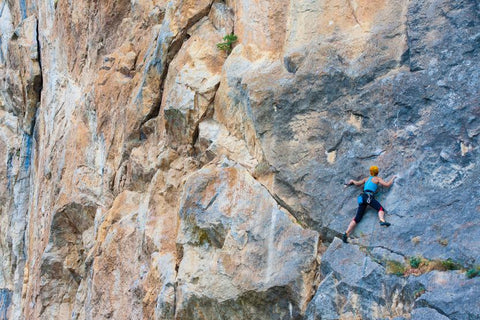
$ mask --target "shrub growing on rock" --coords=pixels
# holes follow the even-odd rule
[[[386,263],[386,272],[389,274],[393,274],[398,276],[402,276],[405,274],[406,268],[403,264],[397,261],[392,260],[388,260]]]
[[[411,257],[409,261],[410,266],[413,268],[419,268],[420,265],[422,261],[422,258],[420,257]]]
[[[223,37],[224,42],[219,43],[217,44],[217,48],[224,51],[228,54],[231,52],[233,43],[237,41],[238,37],[234,34],[232,33]]]
[[[471,279],[472,278],[477,277],[475,276],[480,276],[480,266],[475,267],[477,268],[472,268],[466,271],[466,274],[467,278]]]

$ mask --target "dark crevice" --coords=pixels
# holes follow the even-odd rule
[[[11,195],[12,191],[13,193],[13,184],[12,186],[13,178],[13,159],[14,155],[13,153],[9,153],[8,155],[6,169],[7,187],[7,189]]]
[[[401,55],[400,66],[407,66],[410,70],[411,60],[410,62],[411,54],[411,49],[410,51],[411,43],[411,39],[409,33],[409,16],[410,15],[406,14],[406,18],[404,23],[406,40],[406,47],[407,47],[403,54]],[[410,4],[408,0],[405,6],[408,8]]]
[[[449,315],[446,313],[441,309],[438,306],[432,305],[427,301],[423,299],[420,298],[416,303],[416,307],[423,307],[432,309],[436,311],[442,315],[450,319]]]
[[[202,122],[208,119],[213,119],[214,110],[213,105],[212,105],[215,100],[216,92],[217,92],[220,85],[221,84],[217,84],[213,90],[215,93],[212,98],[210,104],[207,108],[207,110],[201,115],[200,119],[196,122],[194,131],[193,131],[191,143],[193,150],[196,150],[195,145],[196,145],[199,138],[200,132],[199,126],[201,122]]]
[[[39,74],[35,75],[32,81],[32,85],[27,85],[24,89],[23,87],[24,92],[23,93],[25,97],[27,97],[24,101],[25,105],[25,112],[24,117],[27,118],[31,110],[32,114],[32,118],[29,122],[28,127],[24,128],[25,133],[28,137],[28,141],[34,138],[34,131],[36,123],[37,114],[38,108],[41,102],[41,94],[43,87],[43,76],[41,60],[41,50],[39,38],[39,25],[38,20],[35,20],[36,25],[35,34],[35,38],[37,49],[37,60],[39,68]],[[31,106],[28,99],[29,93],[33,89],[34,97],[34,101],[35,105]],[[31,151],[27,150],[27,154],[31,154]]]
[[[305,229],[310,229],[315,230],[320,233],[322,239],[328,242],[332,242],[334,237],[341,235],[339,233],[329,228],[323,226],[317,221],[313,219],[305,212],[301,212],[293,208],[289,205],[278,195],[272,193],[265,185],[264,187],[267,191],[280,207],[286,210],[295,220],[298,225]],[[277,173],[278,171],[274,168],[270,167],[269,169],[271,173]],[[298,190],[293,191],[298,195],[304,195],[304,193]],[[258,181],[254,175],[251,176]],[[291,186],[285,185],[286,187],[291,188]]]
[[[40,74],[42,82],[40,83],[39,92],[41,91],[43,83],[42,60],[41,62],[41,43],[39,37],[39,24],[37,19],[36,26],[36,35],[37,51]],[[40,97],[39,100],[40,102]]]
[[[302,228],[306,229],[308,228],[308,224],[303,221],[295,211],[278,196],[273,194],[266,188],[266,189],[277,203],[280,207],[284,208],[296,221]]]
[[[315,296],[317,292],[318,288],[325,277],[324,276],[321,271],[320,266],[321,263],[319,262],[318,257],[323,255],[324,252],[320,252],[319,248],[324,242],[321,236],[319,236],[317,242],[317,251],[314,263],[314,266],[312,270],[314,270],[314,279],[312,283],[310,284],[312,289],[312,291],[311,296],[306,299],[306,303],[308,306]],[[332,242],[328,242],[328,247],[331,243]]]
[[[327,152],[332,152],[336,150],[338,150],[339,147],[343,141],[344,135],[343,133],[342,135],[335,145],[332,147],[327,149]]]
[[[173,284],[174,295],[173,300],[173,307],[172,305],[173,311],[173,315],[174,319],[177,319],[177,297],[178,277],[179,267],[182,260],[183,259],[184,251],[183,245],[177,243],[176,248],[176,255],[175,276],[175,280]]]
[[[379,156],[385,152],[385,150],[381,150],[381,151],[376,153],[361,157],[357,157],[358,159],[363,160],[371,159],[375,158]]]
[[[218,196],[218,193],[216,193],[212,198],[207,205],[203,210],[205,210],[205,211],[209,209],[213,204],[216,200]]]
[[[390,248],[383,246],[369,246],[368,248],[370,249],[375,248],[379,248],[384,249],[390,252],[401,256],[405,258],[406,258],[405,254],[404,253],[393,250]]]
[[[194,147],[196,144],[198,140],[200,132],[199,127],[199,123],[197,123],[197,125],[195,127],[192,137],[192,146]]]
[[[408,47],[403,54],[401,56],[401,60],[400,62],[401,66],[409,66],[410,64],[410,50]]]
[[[39,75],[35,76],[33,80],[33,89],[36,94],[36,104],[32,121],[30,125],[30,129],[29,134],[33,136],[36,123],[37,114],[38,112],[38,108],[41,103],[41,95],[43,88],[43,76],[41,56],[41,44],[39,38],[39,23],[36,19],[36,33],[37,55],[37,60],[39,67]]]
[[[412,37],[410,33],[409,32],[409,26],[411,22],[409,19],[410,15],[408,14],[407,13],[407,18],[405,22],[405,26],[406,42],[407,48],[401,57],[401,65],[404,65],[409,67],[409,71],[413,73],[422,71],[425,69],[413,61],[412,60],[412,55],[419,52],[414,49],[411,49],[414,47],[413,42],[417,39],[412,39]],[[411,6],[408,2],[407,7]]]
[[[357,117],[359,117],[363,119],[370,119],[370,117],[366,115],[360,113],[360,112],[349,109],[350,110],[346,110],[346,112]]]

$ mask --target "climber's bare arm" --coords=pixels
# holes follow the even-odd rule
[[[363,179],[358,181],[354,180],[350,180],[347,184],[348,185],[350,185],[354,184],[356,186],[360,186],[364,184],[367,180],[369,178],[365,178]]]
[[[390,187],[393,183],[396,177],[397,179],[397,176],[395,175],[389,180],[391,181],[385,182],[383,179],[379,178],[378,177],[379,184],[385,187]]]

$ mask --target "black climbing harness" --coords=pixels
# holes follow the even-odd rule
[[[363,193],[357,198],[358,204],[360,205],[364,203],[370,204],[371,202],[374,198],[374,193],[368,190]]]

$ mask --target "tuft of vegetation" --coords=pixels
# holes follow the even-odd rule
[[[480,266],[478,266],[467,270],[466,273],[466,277],[470,279],[475,277],[480,276]]]
[[[264,160],[265,161],[262,161],[255,166],[253,174],[254,177],[259,177],[267,174],[273,171],[270,170],[272,170],[270,164]]]
[[[462,265],[456,262],[449,258],[446,260],[427,260],[424,262],[424,266],[425,266],[422,271],[422,273],[429,272],[434,270],[443,271],[460,270],[464,267]]]
[[[420,257],[412,257],[409,259],[409,263],[411,267],[416,269],[419,268],[420,265],[422,261],[422,258]]]
[[[416,276],[430,272],[435,270],[440,271],[463,270],[466,268],[461,264],[452,260],[451,258],[444,260],[436,259],[438,260],[432,260],[426,259],[418,256],[416,257],[410,257],[409,262],[410,268],[406,272],[406,274],[411,274]]]
[[[432,260],[427,259],[420,256],[416,256],[408,258],[406,264],[392,260],[379,260],[374,259],[376,262],[385,266],[387,274],[393,274],[399,276],[407,276],[411,275],[418,276],[435,270],[444,272],[458,270],[465,273],[466,277],[470,279],[476,277],[480,277],[480,265],[475,266],[468,269],[468,267],[450,258],[443,260],[440,259]],[[415,298],[416,298],[425,292],[425,288],[421,288],[414,292]],[[365,247],[365,253],[369,253]]]
[[[402,276],[405,274],[406,270],[406,269],[405,265],[397,261],[391,260],[387,260],[386,263],[386,270],[387,274],[393,274],[398,276]]]
[[[224,42],[217,43],[217,48],[224,51],[228,54],[231,52],[233,44],[234,43],[238,40],[238,38],[235,34],[231,33],[223,37]]]
[[[458,263],[454,261],[450,258],[446,259],[448,260],[442,260],[441,263],[442,267],[445,268],[446,272],[448,270],[460,270],[464,267]]]

